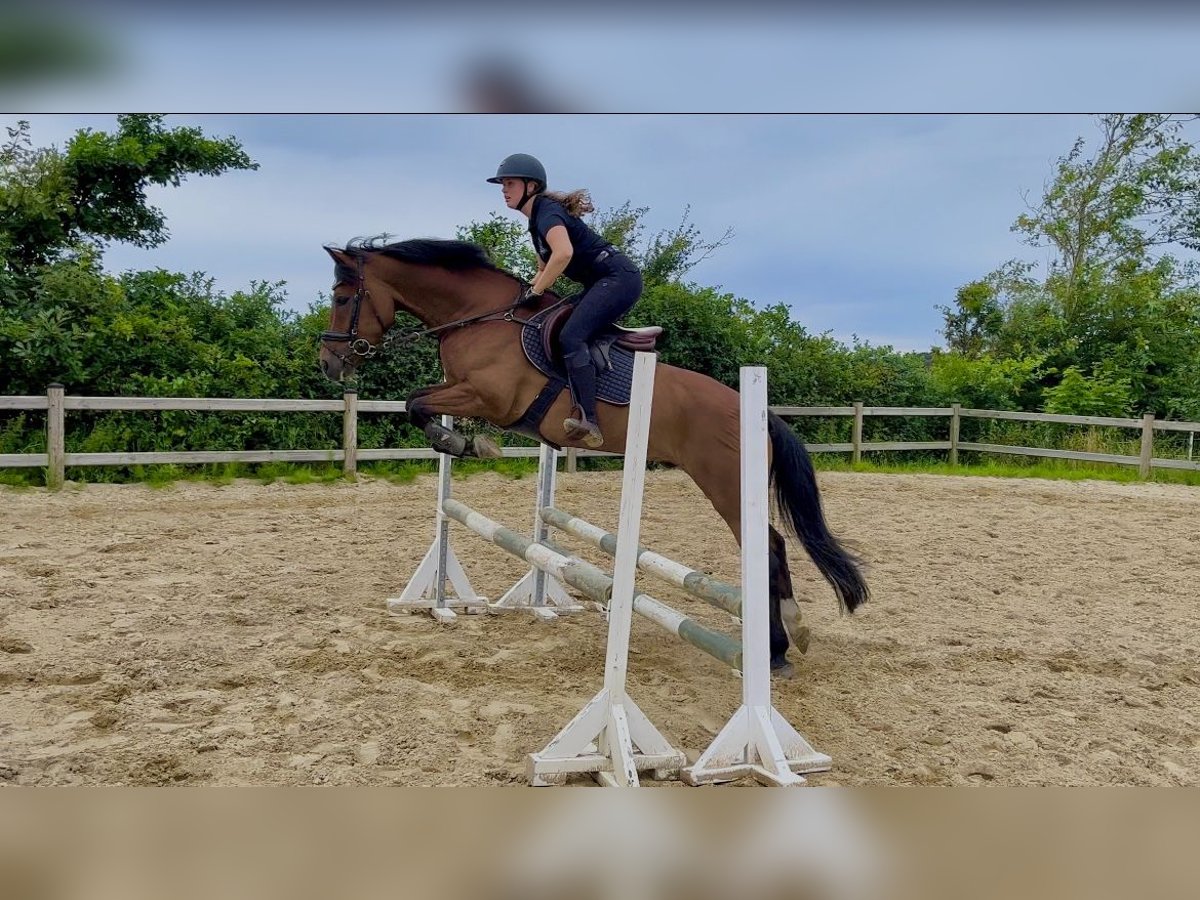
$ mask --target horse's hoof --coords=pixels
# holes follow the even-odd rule
[[[785,679],[789,679],[795,676],[795,666],[784,658],[773,658],[770,665],[771,675]]]
[[[490,438],[482,435],[477,435],[472,438],[471,443],[472,452],[474,456],[483,459],[490,459],[501,458],[503,455],[501,450],[497,444]]]
[[[467,437],[457,432],[448,429],[436,423],[431,423],[425,427],[425,435],[429,438],[431,447],[438,452],[450,455],[457,458],[463,457],[466,453],[469,443]]]
[[[780,598],[780,613],[783,625],[793,643],[802,654],[806,653],[811,637],[810,629],[802,624],[802,616],[796,600],[792,598]]]
[[[809,628],[805,626],[801,626],[798,630],[791,635],[796,648],[802,655],[807,653],[811,639],[811,632]]]

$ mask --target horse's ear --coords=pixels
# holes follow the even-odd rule
[[[352,266],[353,262],[352,258],[344,251],[329,245],[324,245],[324,249],[337,264]]]

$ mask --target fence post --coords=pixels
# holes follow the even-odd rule
[[[566,472],[574,474],[577,470],[577,448],[569,447],[566,451]]]
[[[854,419],[852,433],[852,463],[857,464],[861,461],[863,426],[863,411],[864,407],[862,402],[856,402],[853,404],[854,410]]]
[[[1140,462],[1140,474],[1143,479],[1147,479],[1151,476],[1153,452],[1153,428],[1155,417],[1153,413],[1146,413],[1143,417]]]
[[[352,476],[356,474],[357,454],[357,390],[353,387],[348,387],[344,389],[343,438],[343,448],[344,454],[343,469],[344,475]]]
[[[48,404],[47,411],[47,438],[46,442],[48,459],[47,487],[52,490],[61,489],[65,480],[64,407],[64,386],[59,383],[52,383],[48,386],[47,395]]]
[[[961,404],[955,403],[951,407],[952,411],[951,416],[949,441],[950,445],[949,454],[949,464],[952,466],[958,466],[958,447],[960,435],[961,411]]]

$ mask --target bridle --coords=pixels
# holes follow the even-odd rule
[[[365,287],[365,279],[363,273],[363,259],[360,255],[357,259],[357,267],[355,293],[352,299],[351,319],[348,331],[343,332],[328,330],[321,332],[320,339],[323,343],[346,343],[349,353],[344,354],[330,348],[331,352],[341,360],[343,364],[354,358],[369,358],[388,345],[387,339],[379,346],[374,345],[364,338],[358,337],[358,324],[363,303],[371,298]]]
[[[440,341],[443,332],[487,321],[511,321],[524,325],[528,320],[516,318],[515,314],[527,283],[522,281],[517,297],[511,304],[492,311],[430,328],[417,328],[400,331],[390,330],[385,334],[379,344],[373,344],[366,339],[358,336],[358,324],[363,303],[370,301],[370,293],[366,290],[363,270],[364,258],[359,255],[354,296],[350,299],[352,303],[350,327],[346,332],[327,330],[320,333],[320,340],[324,343],[346,343],[349,353],[342,353],[329,347],[330,351],[344,364],[357,359],[367,359],[396,345],[412,343],[423,337],[437,336]],[[548,309],[564,304],[566,299],[561,299]]]

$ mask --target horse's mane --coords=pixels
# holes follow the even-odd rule
[[[513,276],[493,263],[482,246],[468,241],[430,238],[421,238],[391,243],[382,243],[383,238],[356,238],[346,244],[345,252],[357,258],[378,254],[413,264],[434,266],[453,271],[487,270]],[[338,265],[336,274],[339,280],[356,280],[357,273],[345,266]]]

